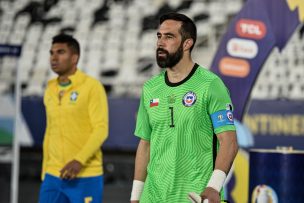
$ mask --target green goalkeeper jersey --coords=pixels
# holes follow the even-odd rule
[[[137,120],[135,135],[145,140],[150,142],[150,160],[147,169],[147,177],[145,181],[144,189],[140,201],[142,203],[180,203],[189,202],[187,196],[189,192],[195,192],[199,194],[203,191],[206,186],[213,171],[218,145],[216,134],[226,131],[236,130],[233,123],[232,107],[231,100],[227,89],[220,78],[211,72],[195,64],[190,74],[182,81],[178,83],[170,83],[165,70],[145,83],[143,88]]]

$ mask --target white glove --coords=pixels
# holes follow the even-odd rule
[[[200,196],[196,193],[194,192],[190,192],[188,195],[188,199],[192,202],[190,203],[207,203],[209,202],[208,199],[206,199],[202,202],[202,200]]]

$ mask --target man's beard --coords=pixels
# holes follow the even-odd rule
[[[157,63],[160,68],[171,68],[175,66],[181,59],[183,57],[183,53],[182,42],[180,46],[178,49],[175,53],[171,53],[171,54],[167,51],[161,48],[158,48],[156,51],[156,55]],[[160,51],[166,55],[167,56],[158,56],[158,52]]]

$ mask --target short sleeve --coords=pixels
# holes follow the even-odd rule
[[[145,104],[144,93],[142,93],[140,101],[139,109],[138,111],[136,124],[135,135],[141,138],[142,139],[150,141],[151,131],[151,127],[150,125],[148,113]]]
[[[215,78],[211,83],[208,92],[208,112],[211,118],[215,134],[218,134],[222,132],[228,131],[235,130],[233,114],[233,107],[229,93],[229,91],[220,78]]]

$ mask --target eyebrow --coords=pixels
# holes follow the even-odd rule
[[[58,49],[54,50],[50,49],[49,52],[50,53],[52,54],[54,52],[61,52],[66,50],[64,49]]]
[[[174,34],[169,32],[170,33],[163,33],[163,34],[159,32],[157,32],[157,35],[161,35],[170,36],[176,36]]]

